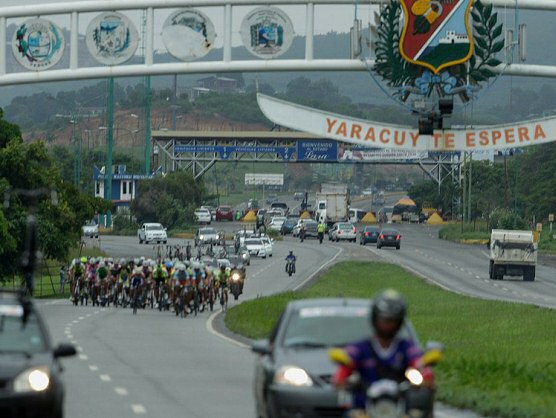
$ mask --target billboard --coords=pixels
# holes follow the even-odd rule
[[[338,142],[331,140],[297,140],[297,161],[314,162],[337,162],[338,152]]]
[[[255,173],[245,173],[245,185],[269,185],[282,186],[284,183],[284,178],[283,174],[277,174]]]
[[[204,145],[176,145],[174,148],[174,155],[185,153],[217,153],[219,158],[225,160],[229,159],[231,154],[255,153],[260,154],[266,153],[279,155],[282,160],[291,160],[295,151],[294,147],[261,146],[226,146]]]
[[[371,162],[394,161],[417,161],[428,158],[428,152],[423,152],[404,150],[394,150],[357,147],[347,147],[340,145],[338,148],[338,162]]]

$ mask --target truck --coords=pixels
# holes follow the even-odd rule
[[[155,242],[167,244],[167,234],[166,229],[159,223],[143,223],[137,231],[137,237],[141,245],[143,242],[147,243],[157,241]]]
[[[538,247],[532,231],[492,229],[490,239],[488,244],[490,251],[490,256],[489,277],[494,280],[502,280],[504,275],[511,276],[523,276],[523,281],[534,281],[537,259]]]
[[[316,207],[315,216],[317,221],[325,223],[329,227],[338,222],[347,222],[349,217],[350,193],[348,186],[342,183],[321,183],[320,192],[316,192]]]

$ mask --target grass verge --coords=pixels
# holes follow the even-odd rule
[[[448,404],[476,411],[487,416],[499,416],[507,418],[553,417],[556,406],[554,391],[556,384],[556,365],[554,354],[554,342],[556,338],[556,312],[532,306],[483,300],[457,295],[428,284],[397,266],[383,263],[349,261],[338,263],[309,288],[296,293],[290,292],[245,302],[229,310],[225,319],[226,325],[233,331],[251,338],[266,338],[283,308],[291,299],[336,296],[371,298],[377,291],[388,287],[396,288],[408,297],[410,316],[423,342],[431,340],[444,342],[446,348],[445,360],[437,367],[437,378],[439,386],[438,399]]]
[[[458,242],[472,241],[481,240],[488,241],[491,233],[486,229],[486,225],[478,224],[467,224],[455,223],[453,224],[449,224],[443,227],[439,231],[439,238],[451,241]]]

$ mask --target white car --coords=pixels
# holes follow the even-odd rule
[[[195,246],[208,244],[213,243],[213,244],[219,241],[220,237],[219,233],[213,228],[208,227],[206,228],[199,228],[196,233],[194,241],[195,242]]]
[[[267,256],[272,257],[273,253],[273,239],[272,239],[267,236],[263,236],[260,238],[264,245]]]
[[[261,238],[255,238],[254,237],[245,239],[245,246],[249,252],[253,256],[258,256],[263,258],[267,258],[267,254],[266,250],[267,246]]]
[[[197,223],[202,224],[200,223],[210,224],[212,219],[212,217],[209,209],[202,207],[195,210],[194,214],[196,218]]]
[[[98,238],[99,234],[99,230],[98,225],[94,221],[90,221],[83,226],[82,229],[83,234],[85,237]]]
[[[337,242],[341,240],[346,240],[356,242],[357,236],[357,232],[356,227],[351,223],[343,222],[335,223],[329,231],[329,240]]]
[[[240,230],[235,233],[234,240],[239,242],[238,246],[240,246],[240,247],[245,245],[244,243],[246,238],[250,237],[255,234],[255,230]]]
[[[286,220],[286,217],[280,216],[276,216],[272,218],[270,224],[269,223],[269,228],[276,231],[280,231],[283,224]]]

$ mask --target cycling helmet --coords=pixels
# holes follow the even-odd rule
[[[121,258],[119,262],[119,264],[123,266],[123,265],[127,264],[127,262],[125,258]]]
[[[226,267],[225,270],[227,272],[231,272],[231,267]]]
[[[98,265],[98,267],[105,267],[105,263],[104,261],[100,261]]]
[[[83,263],[87,263],[87,257],[83,256],[82,258],[81,256],[80,262]]]
[[[112,264],[114,261],[112,257],[108,257],[106,260],[106,262]]]
[[[186,270],[186,266],[183,264],[179,264],[178,266],[178,270],[180,271],[184,271]]]
[[[293,255],[293,251],[291,249],[289,252],[290,255]]]
[[[227,267],[223,264],[220,265],[220,270],[224,271],[226,268]]]
[[[173,265],[172,261],[167,261],[165,264],[165,265],[167,269],[170,269],[174,266]]]
[[[89,260],[89,264],[93,265],[96,264],[97,260],[93,257],[92,256]]]
[[[377,318],[390,319],[398,320],[400,324],[404,320],[407,310],[407,304],[404,298],[396,290],[389,289],[382,292],[376,296],[372,303],[372,307],[370,320],[373,326]]]

